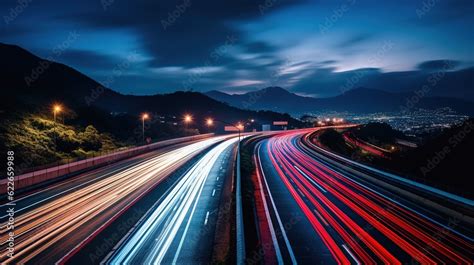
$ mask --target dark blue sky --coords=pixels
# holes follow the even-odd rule
[[[446,68],[445,59],[450,59],[449,67],[451,71],[474,66],[473,46],[474,0],[414,0],[380,1],[345,0],[306,1],[286,0],[199,1],[189,0],[167,1],[83,0],[79,1],[17,0],[0,2],[0,9],[2,14],[0,41],[21,46],[40,56],[70,65],[119,92],[137,94],[151,94],[190,89],[205,91],[214,89],[237,93],[254,90],[273,85],[278,85],[300,94],[316,96],[330,96],[359,85],[356,77],[377,79],[393,72],[422,73]]]

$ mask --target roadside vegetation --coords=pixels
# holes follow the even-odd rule
[[[84,128],[67,125],[52,120],[39,114],[34,115],[26,115],[9,124],[4,124],[2,129],[5,133],[2,136],[2,145],[1,149],[12,150],[19,154],[25,154],[16,157],[16,165],[22,165],[22,169],[32,168],[37,166],[50,164],[56,162],[63,162],[97,156],[116,150],[125,146],[108,133],[100,133],[94,126],[89,125]]]

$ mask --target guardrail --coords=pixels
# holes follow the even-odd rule
[[[147,145],[140,146],[97,157],[85,159],[70,163],[35,171],[16,176],[14,185],[16,190],[26,188],[43,182],[50,181],[63,176],[112,163],[124,159],[148,152],[162,147],[185,142],[208,138],[214,135],[214,133],[210,133],[208,134],[204,134],[167,140],[162,141]],[[0,182],[0,188],[1,194],[6,194],[7,179],[2,179]]]
[[[242,203],[241,192],[241,179],[240,156],[240,148],[241,144],[239,139],[237,154],[236,169],[236,238],[237,260],[237,265],[241,265],[245,264],[245,242],[243,222]]]

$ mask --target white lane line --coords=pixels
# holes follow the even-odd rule
[[[256,157],[257,157],[259,161],[260,171],[262,175],[262,178],[265,184],[266,189],[270,198],[271,203],[275,213],[281,232],[281,234],[283,237],[292,262],[292,264],[297,264],[296,258],[295,257],[291,246],[287,236],[285,230],[278,212],[276,207],[272,196],[264,173],[261,161],[259,154],[261,146],[261,144],[259,144]],[[263,188],[261,182],[259,178],[259,182],[261,193],[266,211],[268,211],[268,209],[266,205],[266,201],[263,192]],[[274,232],[273,227],[274,226],[270,226],[270,231]],[[276,247],[279,251],[278,243]],[[270,220],[269,219],[271,225],[271,218]]]
[[[305,173],[295,165],[294,166],[296,170],[297,168],[297,172],[298,171],[306,178],[312,183],[316,186],[322,191],[325,193],[327,193],[327,190],[326,190],[318,184],[311,178]]]
[[[204,223],[204,225],[207,225],[209,215],[209,211],[207,211]]]
[[[215,193],[216,190],[214,189],[213,188],[212,197],[214,197]]]
[[[205,176],[200,189],[199,193],[196,198],[196,202],[187,223],[175,254],[172,264],[176,265],[179,256],[192,219],[197,205],[199,200],[201,196],[202,189],[203,189],[208,176],[211,174],[212,167],[216,164],[218,159],[222,152],[235,142],[237,139],[232,138],[224,142],[210,151],[205,157],[200,160],[203,161],[204,165],[208,166]],[[211,156],[207,160],[206,164],[205,161],[206,156]],[[167,248],[166,252],[169,250]]]
[[[323,222],[326,226],[330,226],[329,225],[325,219],[315,210],[317,209],[313,209],[313,211]]]
[[[216,180],[217,182],[219,179],[219,177],[217,177]]]
[[[342,244],[342,246],[348,253],[356,263],[357,264],[361,264],[355,257],[353,254],[348,248],[345,244]]]

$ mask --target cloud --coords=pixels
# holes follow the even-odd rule
[[[428,91],[428,96],[433,96],[456,97],[474,101],[474,92],[471,87],[474,83],[474,67],[455,69],[445,66],[450,64],[459,65],[459,61],[451,60],[422,61],[418,70],[397,72],[384,72],[379,68],[364,68],[341,72],[335,72],[329,68],[319,68],[314,71],[312,75],[308,76],[301,80],[293,86],[292,91],[298,93],[316,96],[335,96],[343,93],[349,90],[364,87],[383,90],[394,92],[410,92],[418,90],[422,88]]]
[[[111,69],[116,65],[120,63],[120,58],[114,56],[101,53],[94,51],[74,49],[67,49],[63,51],[60,57],[58,57],[57,61],[68,65],[73,65],[81,69],[107,70]]]
[[[367,41],[371,39],[373,37],[369,34],[366,33],[362,34],[358,34],[345,39],[341,42],[336,45],[338,48],[343,49],[352,48],[355,46],[362,44]]]
[[[1,32],[2,41],[17,44],[46,58],[55,45],[62,42],[68,31],[78,31],[82,36],[57,60],[78,69],[100,81],[102,77],[113,72],[113,68],[135,49],[145,59],[133,64],[123,71],[120,81],[113,84],[112,88],[121,91],[141,93],[166,92],[183,89],[183,81],[192,80],[190,87],[200,91],[215,89],[232,89],[228,83],[235,79],[236,85],[245,84],[238,89],[258,89],[263,86],[280,85],[305,94],[324,95],[336,95],[349,80],[357,79],[356,84],[378,87],[406,87],[410,84],[419,85],[430,71],[442,70],[443,60],[433,60],[440,58],[450,58],[456,70],[473,62],[471,32],[467,26],[474,19],[469,13],[474,5],[472,1],[438,1],[420,20],[415,11],[423,3],[407,0],[401,1],[357,1],[341,17],[334,12],[340,11],[341,4],[336,1],[282,0],[275,1],[261,0],[222,1],[212,0],[195,1],[191,0],[163,1],[137,0],[133,2],[114,0],[107,1],[87,0],[72,3],[61,1],[43,0],[34,2],[9,25],[2,25]],[[395,46],[384,54],[374,63],[371,59],[379,54],[380,44],[387,40],[395,42]],[[330,29],[323,37],[314,26],[327,19],[332,20]],[[0,5],[6,12],[18,3],[3,1]],[[334,69],[356,69],[352,71],[338,72]],[[433,25],[444,26],[433,31]],[[383,73],[394,70],[406,72]],[[261,5],[268,6],[261,12]]]
[[[260,17],[259,1],[245,0],[236,2],[230,1],[212,1],[208,0],[196,2],[188,0],[176,1],[152,1],[138,0],[132,5],[123,1],[114,1],[106,11],[92,12],[76,12],[62,16],[61,19],[66,21],[73,20],[84,25],[94,28],[116,29],[127,28],[133,30],[140,40],[141,47],[154,58],[151,62],[153,67],[178,65],[192,67],[203,65],[212,56],[212,52],[217,48],[229,44],[229,38],[235,39],[233,45],[241,45],[252,51],[265,52],[271,49],[269,45],[262,42],[245,43],[241,32],[235,27],[233,23]],[[267,12],[269,13],[291,5],[295,5],[303,1],[291,1],[285,0],[280,2]]]
[[[447,70],[451,70],[455,68],[460,65],[462,65],[460,61],[445,59],[447,60],[432,60],[423,62],[418,65],[418,69],[426,71],[432,71]]]

